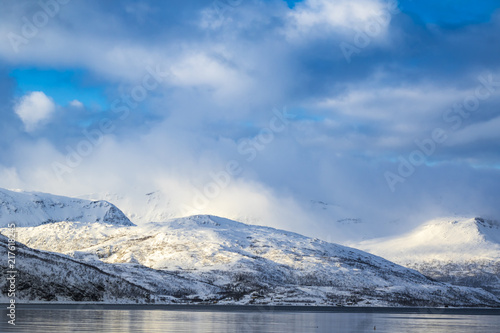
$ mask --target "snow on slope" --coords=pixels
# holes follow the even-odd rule
[[[430,221],[402,236],[364,241],[354,245],[359,248],[400,263],[429,260],[435,260],[461,262],[473,259],[500,260],[500,222],[478,218],[444,218]]]
[[[150,301],[150,291],[140,286],[128,281],[114,274],[109,274],[89,264],[79,262],[67,256],[32,249],[21,244],[15,244],[15,264],[16,278],[15,283],[17,287],[15,296],[17,300],[48,301],[79,301],[146,302]],[[7,259],[7,251],[10,244],[6,236],[0,234],[0,256]],[[8,282],[5,278],[0,280],[0,290],[6,294],[0,296],[0,300],[9,302],[6,296]],[[1,260],[0,267],[3,272],[9,271],[7,260]]]
[[[438,280],[457,284],[481,287],[500,296],[500,222],[479,218],[443,218],[430,221],[402,236],[369,240],[351,245],[371,253],[378,255],[405,266],[416,269],[426,275]]]
[[[0,227],[6,227],[10,223],[14,223],[19,227],[36,226],[47,223],[65,221],[94,222],[108,223],[118,225],[134,225],[130,221],[117,207],[110,203],[105,201],[92,201],[65,197],[42,193],[32,192],[18,192],[0,189]]]
[[[280,304],[288,304],[429,305],[488,305],[499,304],[500,300],[485,291],[433,282],[417,272],[400,266],[379,257],[351,248],[325,242],[282,230],[245,224],[213,216],[194,216],[133,227],[118,227],[110,225],[66,222],[50,224],[29,228],[18,228],[18,241],[34,248],[65,253],[79,260],[98,266],[103,271],[116,274],[118,268],[121,276],[146,286],[158,294],[168,295],[177,294],[186,297],[216,300],[220,303],[229,302]],[[161,274],[185,281],[186,285],[178,290],[167,292],[160,290],[165,284],[155,278]]]

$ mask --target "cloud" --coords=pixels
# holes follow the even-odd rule
[[[100,192],[114,192],[131,197],[158,190],[166,194],[171,211],[180,214],[213,179],[231,161],[239,162],[243,171],[203,207],[186,213],[210,213],[283,228],[339,241],[344,235],[337,221],[348,218],[362,218],[366,230],[382,233],[388,229],[377,227],[388,221],[401,221],[390,226],[391,231],[404,230],[414,222],[458,212],[474,214],[490,213],[500,215],[498,206],[500,178],[498,169],[476,167],[498,161],[498,97],[481,102],[481,110],[462,120],[461,128],[452,133],[442,114],[475,92],[481,72],[499,73],[499,15],[491,15],[491,22],[453,26],[427,25],[410,15],[389,10],[388,3],[376,0],[348,1],[307,0],[298,2],[290,9],[283,0],[257,1],[221,1],[230,5],[219,12],[210,1],[127,1],[122,4],[90,0],[70,2],[15,54],[5,38],[0,46],[0,110],[2,117],[0,140],[0,186],[75,195]],[[397,172],[400,155],[406,158],[418,147],[414,140],[425,140],[437,126],[449,131],[450,137],[392,193],[383,177],[386,171]],[[61,87],[68,83],[79,90],[62,102],[47,86],[47,80],[32,78],[43,86],[27,90],[11,73],[17,67],[42,73],[83,73],[77,83],[67,75],[59,75]],[[29,1],[9,2],[0,14],[0,33],[21,32],[24,15],[29,19],[41,7]],[[356,45],[355,35],[381,19],[379,34],[371,34],[373,43],[352,55],[352,63],[347,63],[338,45],[343,41]],[[43,91],[57,101],[58,116],[54,118],[54,102],[44,109],[11,104],[18,91]],[[141,93],[141,87],[155,85],[146,75],[152,69],[171,73],[140,102],[131,99],[132,92]],[[282,132],[268,133],[275,110],[286,107],[291,116]],[[79,150],[84,154],[60,179],[54,171],[53,162],[64,164]],[[94,110],[85,98],[96,86],[103,98],[102,108]],[[490,89],[497,89],[500,78],[495,74]],[[102,132],[102,122],[112,124],[112,130]],[[256,157],[249,162],[247,158],[255,151]],[[311,204],[312,199],[329,205]]]
[[[391,12],[397,9],[397,3],[390,1],[388,4],[378,0],[363,0],[354,2],[347,0],[334,1],[322,0],[308,0],[296,4],[294,8],[288,15],[288,26],[285,33],[291,39],[303,37],[307,38],[312,35],[317,37],[323,34],[345,34],[357,29],[361,29],[368,25],[373,24],[377,25],[377,29],[382,30],[377,32],[377,35],[383,35],[390,20]],[[376,19],[381,22],[377,23]]]
[[[226,96],[234,94],[243,90],[247,84],[248,78],[240,71],[226,64],[232,60],[223,57],[231,57],[230,52],[219,52],[218,56],[221,60],[214,59],[202,53],[188,54],[183,54],[170,69],[174,76],[173,83],[180,86],[186,87],[193,87],[204,86],[215,90],[217,95],[221,94]]]
[[[53,100],[40,91],[35,91],[23,96],[14,107],[15,113],[20,117],[24,124],[26,131],[31,132],[33,131],[44,122],[48,120],[53,114],[55,112],[56,106]]]
[[[74,100],[70,102],[69,105],[76,108],[82,108],[84,107],[83,103],[77,100]]]
[[[456,132],[454,136],[445,144],[450,145],[459,145],[470,144],[476,142],[486,142],[491,140],[491,142],[497,142],[500,137],[500,116],[495,118],[487,121],[474,123]]]

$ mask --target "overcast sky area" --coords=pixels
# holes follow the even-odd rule
[[[430,218],[454,215],[500,217],[500,4],[494,0],[474,1],[444,0],[440,1],[318,0],[291,1],[275,0],[132,1],[52,0],[33,1],[0,0],[0,187],[75,196],[93,193],[116,193],[132,197],[155,191],[163,192],[174,215],[211,214],[282,228],[329,240],[341,241],[348,221],[379,234],[402,232]]]

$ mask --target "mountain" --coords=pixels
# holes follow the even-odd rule
[[[8,224],[15,223],[17,227],[25,227],[36,226],[48,223],[67,221],[90,222],[100,222],[121,225],[133,225],[133,223],[114,205],[106,201],[93,201],[71,198],[36,192],[8,191],[10,190],[0,189],[0,227],[7,227]]]
[[[292,232],[266,227],[245,224],[214,216],[199,215],[140,226],[122,226],[99,223],[60,222],[25,228],[17,228],[17,240],[40,251],[56,251],[76,262],[92,266],[109,275],[119,277],[147,289],[155,302],[198,302],[226,304],[265,304],[368,305],[386,306],[394,305],[435,306],[445,305],[458,306],[500,306],[500,299],[483,290],[452,285],[434,281],[415,271],[359,250],[306,237]],[[7,234],[9,229],[2,229],[2,233]]]
[[[149,302],[150,294],[148,290],[116,275],[107,273],[92,265],[80,262],[64,255],[32,249],[21,244],[16,244],[14,252],[15,256],[15,285],[16,299],[44,301],[73,301],[142,302]],[[1,300],[9,302],[7,298],[10,282],[5,278],[0,280]],[[6,259],[9,244],[6,236],[0,234],[0,255]],[[7,260],[1,260],[0,267],[3,272],[13,271],[7,267]]]
[[[407,267],[413,268],[430,277],[437,280],[462,285],[480,287],[500,296],[500,223],[497,221],[478,218],[444,218],[432,220],[405,234],[395,237],[375,239],[354,244],[352,245],[366,251],[383,257]]]

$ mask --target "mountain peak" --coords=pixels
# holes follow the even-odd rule
[[[380,255],[400,263],[420,257],[428,259],[463,261],[480,258],[500,258],[500,230],[498,222],[478,217],[474,218],[463,217],[459,218],[451,217],[431,220],[403,235],[366,241],[353,245],[366,251]]]
[[[488,228],[500,229],[500,222],[495,220],[482,218],[483,217],[477,217],[474,219],[477,224]]]
[[[97,222],[116,225],[130,226],[135,225],[117,207],[106,201],[94,201],[72,198],[37,192],[12,191],[0,188],[0,227],[5,227],[9,224],[14,223],[19,227],[32,227],[44,224],[64,221],[77,222]]]

